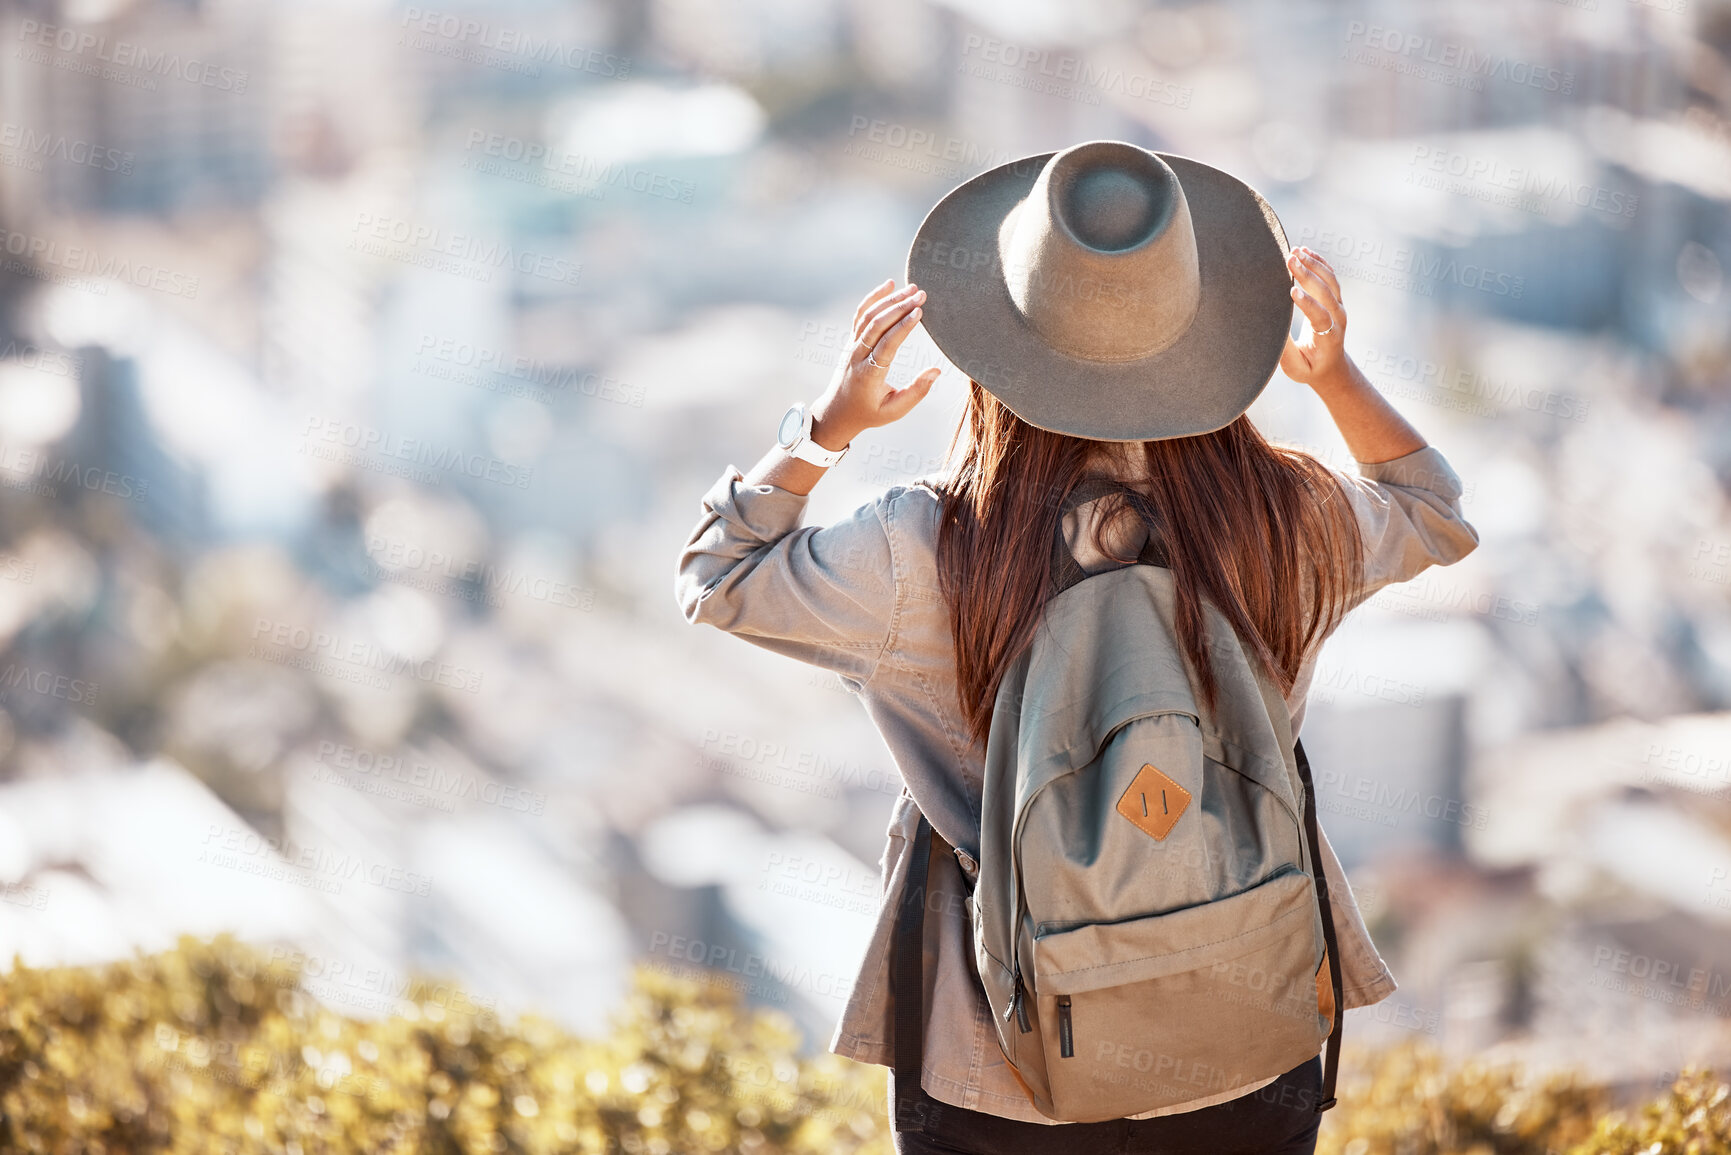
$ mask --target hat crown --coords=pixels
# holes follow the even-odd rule
[[[1132,249],[1163,227],[1170,214],[1172,199],[1166,189],[1157,187],[1115,168],[1076,170],[1058,198],[1058,218],[1081,243],[1097,251],[1108,252]]]
[[[1095,140],[1052,154],[1022,202],[1006,215],[999,233],[999,252],[1010,297],[1023,317],[1056,350],[1087,361],[1126,361],[1158,353],[1175,343],[1186,331],[1199,308],[1201,282],[1195,236],[1183,188],[1173,170],[1156,154],[1127,143]]]

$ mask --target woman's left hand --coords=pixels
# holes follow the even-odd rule
[[[852,343],[825,392],[814,404],[812,438],[825,449],[838,450],[864,430],[886,425],[906,415],[929,391],[941,372],[935,367],[924,370],[912,382],[898,389],[888,386],[887,373],[898,350],[919,321],[926,293],[911,283],[898,291],[892,278],[881,284],[865,297],[856,311],[852,327]]]
[[[1296,282],[1291,292],[1292,299],[1308,322],[1299,339],[1288,339],[1280,359],[1280,369],[1290,380],[1316,388],[1324,387],[1349,371],[1350,360],[1343,347],[1347,318],[1339,280],[1327,260],[1307,246],[1292,249],[1286,263]]]

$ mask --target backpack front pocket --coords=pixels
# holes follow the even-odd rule
[[[1238,894],[1163,914],[1048,933],[1034,938],[1032,957],[1040,1020],[1059,1027],[1045,1034],[1045,1070],[1056,1117],[1079,1122],[1111,1119],[1190,1101],[1283,1073],[1319,1052],[1331,1024],[1319,1014],[1314,977],[1322,950],[1311,876],[1291,867]]]

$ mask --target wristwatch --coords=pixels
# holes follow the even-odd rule
[[[810,408],[802,401],[795,401],[783,414],[778,428],[777,442],[784,451],[807,462],[823,467],[831,467],[841,460],[851,446],[851,441],[839,450],[829,451],[811,439],[813,416]]]

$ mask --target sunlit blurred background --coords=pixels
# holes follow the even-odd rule
[[[1349,1040],[1424,1038],[1458,1054],[1496,1050],[1630,1084],[1731,1055],[1731,258],[1731,4],[1718,0],[1218,0],[518,0],[419,7],[365,0],[0,0],[0,959],[38,967],[114,960],[227,930],[293,961],[317,997],[352,1017],[391,1013],[414,975],[444,975],[501,1014],[537,1009],[578,1032],[602,1030],[639,959],[676,975],[712,970],[826,1048],[871,926],[896,768],[860,705],[835,678],[682,619],[672,592],[673,562],[721,471],[759,458],[785,405],[824,389],[858,297],[901,269],[914,228],[942,192],[986,167],[1090,138],[1119,138],[1227,168],[1269,197],[1292,240],[1325,252],[1343,275],[1353,356],[1458,471],[1482,546],[1462,563],[1377,595],[1327,646],[1305,726],[1327,828],[1401,989],[1346,1019]],[[941,384],[910,418],[865,437],[809,501],[813,525],[940,468],[966,384],[920,332],[901,353],[895,379],[945,363]],[[1278,375],[1251,411],[1265,434],[1351,466],[1318,401]]]

